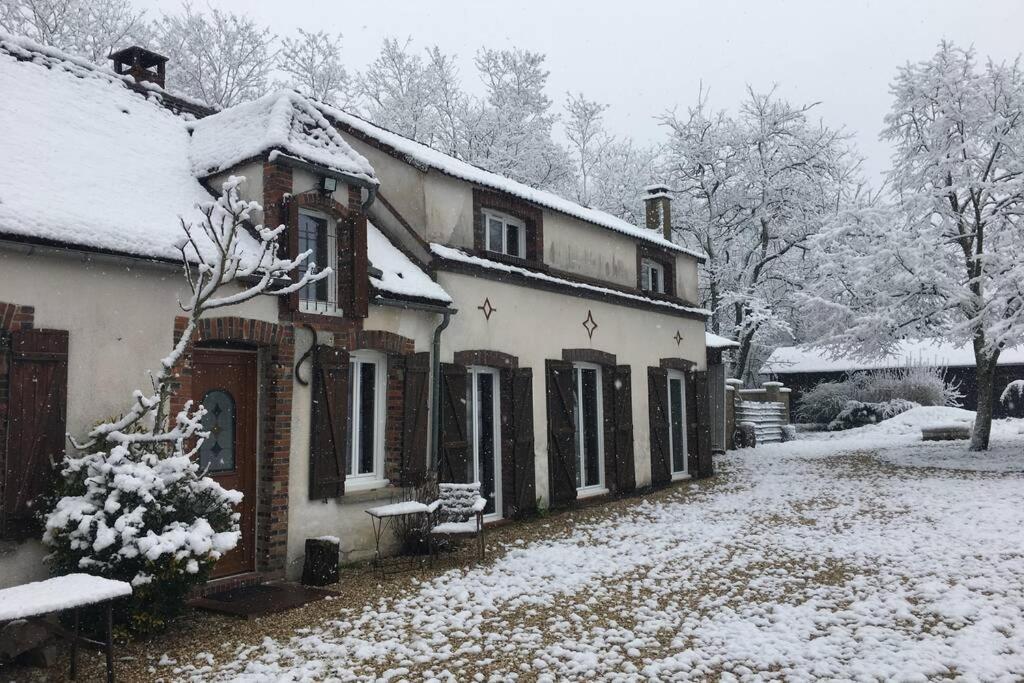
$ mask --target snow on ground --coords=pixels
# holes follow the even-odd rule
[[[825,678],[916,681],[939,676],[969,680],[1018,680],[1024,665],[1024,477],[1018,474],[977,473],[887,466],[872,451],[904,448],[931,412],[864,429],[843,438],[812,438],[733,453],[719,460],[720,475],[713,481],[693,482],[658,500],[641,499],[623,512],[577,525],[571,535],[513,547],[490,565],[446,572],[403,597],[358,609],[340,608],[334,621],[310,625],[290,639],[240,646],[232,660],[174,668],[177,677],[195,680],[535,680],[591,678],[605,680],[814,680]],[[962,454],[964,441],[933,446]],[[999,428],[1008,444],[1014,422]]]

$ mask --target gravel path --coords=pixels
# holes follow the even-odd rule
[[[503,530],[490,539],[497,558],[488,564],[378,583],[364,574],[348,574],[338,597],[280,616],[245,623],[200,616],[190,631],[136,650],[127,678],[179,680],[523,680],[810,680],[833,677],[864,680],[923,679],[1016,680],[1024,669],[1024,477],[1018,474],[897,467],[883,462],[874,451],[855,451],[854,443],[832,440],[773,445],[720,458],[720,474],[711,482],[686,483],[653,496],[558,516]]]

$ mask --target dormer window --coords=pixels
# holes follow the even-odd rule
[[[339,313],[337,302],[337,274],[338,266],[335,222],[326,216],[312,212],[300,211],[298,217],[298,253],[310,251],[311,255],[305,262],[306,267],[315,264],[318,271],[330,266],[333,274],[301,289],[299,296],[301,308],[307,312]]]
[[[524,221],[506,214],[484,209],[483,214],[485,225],[485,250],[517,258],[526,258],[526,226]]]
[[[666,290],[665,285],[665,270],[663,265],[649,258],[642,258],[640,269],[640,286],[643,291],[660,294],[664,294]]]

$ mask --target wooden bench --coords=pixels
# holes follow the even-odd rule
[[[935,425],[926,427],[922,427],[922,441],[963,440],[970,439],[971,429],[970,425],[964,424],[947,424],[945,425]]]
[[[427,507],[433,517],[430,530],[430,545],[432,558],[434,553],[434,536],[475,536],[478,544],[478,556],[481,561],[485,555],[483,513],[487,501],[480,496],[480,483],[464,484],[440,483],[439,488],[439,497]]]
[[[103,648],[106,656],[107,682],[114,681],[113,663],[112,618],[113,602],[132,594],[132,586],[128,583],[85,574],[71,574],[0,590],[0,623],[18,620],[40,620],[44,617],[73,610],[73,628],[70,632],[61,627],[47,624],[48,628],[53,629],[70,642],[70,679],[75,680],[77,673],[77,652],[79,644],[83,643]],[[105,607],[105,640],[97,641],[82,637],[80,633],[80,608],[100,606]]]

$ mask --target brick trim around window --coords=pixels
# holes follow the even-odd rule
[[[660,360],[660,367],[664,369],[675,370],[687,373],[695,369],[696,362],[680,358],[664,358]]]
[[[543,210],[527,201],[499,192],[477,188],[473,188],[473,229],[474,249],[477,253],[490,259],[523,265],[530,265],[535,268],[543,264],[544,245],[543,234]],[[526,258],[522,259],[486,250],[485,231],[483,209],[490,209],[510,215],[523,221],[526,226]]]
[[[518,367],[518,357],[504,352],[489,350],[463,350],[454,353],[454,362],[459,365],[468,366],[479,366],[490,367],[500,369],[514,369]]]
[[[288,510],[288,476],[291,442],[291,418],[295,338],[293,326],[239,317],[223,317],[202,320],[180,363],[173,369],[176,377],[175,392],[171,400],[172,415],[181,410],[192,391],[192,353],[195,346],[213,342],[229,342],[258,349],[260,362],[259,395],[261,434],[259,448],[256,517],[256,571],[266,578],[283,578],[287,556]],[[184,317],[176,317],[174,327],[174,341],[178,342],[189,320]]]
[[[676,298],[676,276],[675,267],[676,259],[674,255],[668,252],[651,248],[638,243],[636,253],[636,265],[637,289],[646,295],[661,298],[661,297]],[[659,293],[642,290],[641,284],[642,280],[642,273],[641,268],[642,262],[645,258],[654,261],[662,266],[664,273],[664,293]]]
[[[609,353],[594,349],[580,348],[578,349],[563,349],[562,354],[562,360],[569,362],[584,362],[591,363],[603,366],[617,366],[616,355]]]
[[[0,501],[4,501],[4,488],[7,476],[7,430],[10,407],[10,379],[11,363],[9,345],[11,332],[32,330],[34,326],[34,307],[10,303],[0,302]]]
[[[397,486],[401,480],[404,443],[405,397],[405,357],[411,355],[415,350],[413,340],[393,332],[378,330],[360,330],[355,333],[352,350],[368,349],[384,353],[386,357],[386,389],[384,439],[384,477]]]

